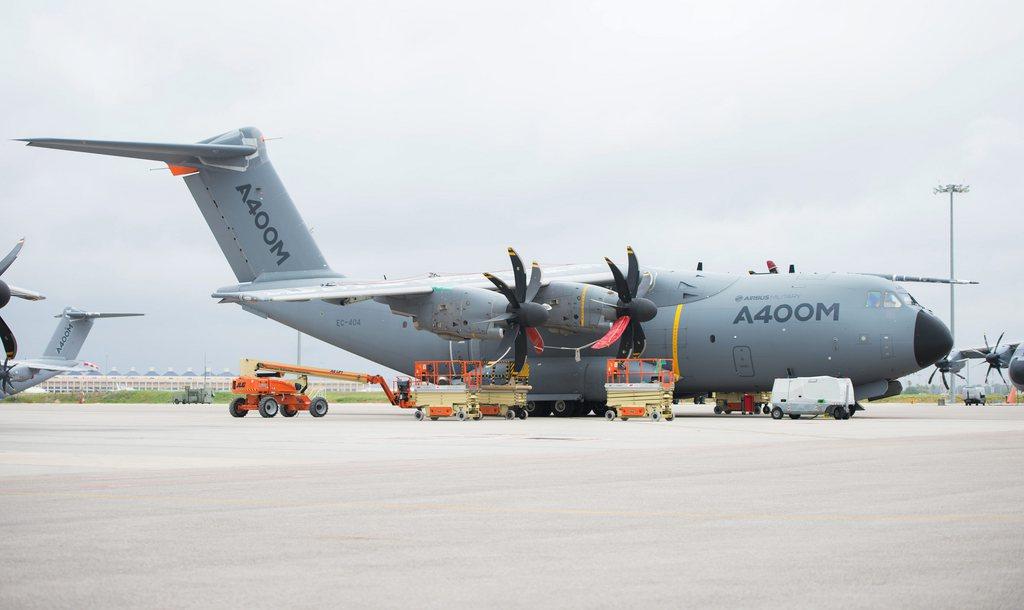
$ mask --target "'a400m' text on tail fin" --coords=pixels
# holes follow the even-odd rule
[[[258,279],[284,279],[335,275],[330,269],[269,160],[262,134],[255,128],[245,127],[193,144],[177,144],[79,140],[44,138],[23,140],[33,146],[153,160],[166,162],[175,176],[182,176],[239,282],[248,282]]]

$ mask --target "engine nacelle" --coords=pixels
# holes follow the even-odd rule
[[[552,282],[541,290],[538,296],[538,300],[551,306],[549,317],[543,328],[562,334],[587,333],[603,333],[607,331],[616,318],[615,304],[618,300],[618,295],[613,291],[597,285],[568,282]]]
[[[15,382],[21,382],[31,380],[34,376],[34,371],[29,366],[19,365],[12,368],[10,372],[10,381]]]
[[[505,313],[509,302],[504,296],[496,292],[480,288],[466,287],[468,288],[436,288],[427,298],[404,299],[400,297],[392,297],[383,299],[390,307],[393,313],[411,316],[415,328],[432,332],[447,339],[458,341],[470,339],[493,340],[500,340],[503,334],[499,326],[492,322],[486,321]]]

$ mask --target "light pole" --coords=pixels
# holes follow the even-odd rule
[[[954,263],[954,193],[965,193],[969,191],[970,186],[959,184],[947,184],[947,185],[935,187],[933,192],[936,194],[945,193],[949,193],[950,216],[950,244],[949,248],[950,260],[950,332],[955,344],[955,301],[954,292],[955,288]],[[949,404],[954,406],[956,397],[956,376],[951,374],[949,389]]]

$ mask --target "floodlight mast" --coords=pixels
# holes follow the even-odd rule
[[[934,194],[949,193],[950,217],[950,244],[949,248],[950,260],[950,332],[955,344],[955,299],[954,292],[955,288],[954,263],[954,193],[967,193],[970,189],[969,185],[955,184],[939,185],[933,190]],[[949,405],[955,405],[956,399],[956,374],[951,374],[949,388]]]

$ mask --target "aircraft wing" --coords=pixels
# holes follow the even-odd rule
[[[991,352],[991,348],[983,346],[981,347],[969,348],[958,350],[961,358],[974,359],[982,359]],[[1020,341],[1001,343],[999,346],[1009,348],[1006,352],[1011,353],[1016,351],[1021,342]],[[1001,348],[1000,353],[1004,352]]]
[[[36,301],[45,299],[45,296],[38,292],[13,286],[8,284],[12,296],[28,300]]]
[[[296,301],[323,300],[340,304],[353,300],[390,296],[394,297],[423,295],[438,290],[468,287],[495,290],[495,285],[480,274],[439,275],[433,274],[427,276],[392,280],[350,280],[340,279],[311,285],[296,285],[292,282],[287,286],[261,288],[258,282],[220,289],[211,295],[215,298],[219,298],[226,302],[280,301]],[[547,285],[555,281],[590,283],[609,283],[614,280],[609,268],[598,265],[562,265],[551,267],[544,267],[542,285]],[[509,283],[515,282],[511,273],[506,271],[493,273]]]
[[[861,273],[859,274],[878,277],[896,282],[921,283],[938,283],[964,285],[967,284],[974,285],[980,283],[976,281],[944,278],[926,277],[895,274],[871,273]]]
[[[99,368],[91,363],[82,363],[74,361],[58,361],[38,359],[33,360],[20,360],[12,362],[12,366],[29,368],[34,370],[43,371],[68,372]]]

